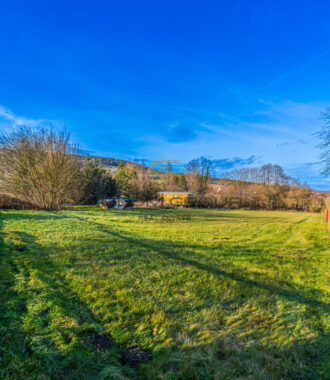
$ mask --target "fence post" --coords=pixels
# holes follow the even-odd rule
[[[325,221],[327,223],[328,227],[328,231],[330,232],[330,198],[328,198],[325,200],[325,204],[326,206],[324,211]]]

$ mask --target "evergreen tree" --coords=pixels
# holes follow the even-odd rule
[[[105,168],[100,165],[97,160],[93,160],[91,157],[87,157],[83,169],[83,196],[82,203],[87,204],[95,204],[99,199],[103,199],[113,197],[116,191],[116,187],[115,182],[111,175]]]
[[[134,198],[136,195],[137,190],[134,181],[136,179],[137,175],[136,171],[134,169],[130,169],[129,167],[123,165],[120,162],[117,170],[115,174],[115,178],[117,186],[117,194],[118,196],[122,195],[126,197]]]

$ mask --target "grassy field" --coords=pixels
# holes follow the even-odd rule
[[[321,214],[252,211],[135,209],[124,211],[80,207],[73,210],[60,212],[0,211],[0,379],[167,379],[329,379],[328,290],[327,274],[330,242]],[[139,367],[124,365],[121,360],[122,352],[134,344],[150,354],[149,360]]]

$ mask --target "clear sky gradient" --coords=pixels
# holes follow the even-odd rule
[[[287,172],[314,188],[330,190],[329,180],[319,175],[317,139],[313,134],[321,129],[320,113],[330,106],[330,1],[281,0],[225,1],[218,0],[114,1],[13,1],[0,1],[0,129],[21,124],[66,126],[85,151],[94,154],[126,159],[164,160],[175,159],[185,162],[203,155],[216,161],[219,172],[244,165],[281,164]]]

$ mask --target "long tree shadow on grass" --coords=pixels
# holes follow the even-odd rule
[[[0,262],[0,366],[0,377],[4,379],[17,379],[38,378],[41,374],[46,379],[89,379],[114,377],[112,378],[135,378],[136,372],[123,366],[119,363],[119,350],[107,334],[102,324],[88,307],[73,293],[65,279],[65,274],[60,272],[45,250],[36,242],[34,236],[21,232],[10,233],[9,242],[3,242],[4,234],[2,230]]]
[[[267,215],[244,215],[244,213],[234,213],[238,210],[212,210],[213,212],[209,210],[191,209],[165,209],[143,208],[135,208],[131,210],[105,210],[99,209],[83,211],[85,210],[74,209],[69,211],[56,211],[40,213],[42,212],[29,211],[31,213],[10,212],[9,216],[12,219],[45,220],[60,219],[70,219],[76,217],[70,213],[79,212],[89,213],[89,211],[94,213],[96,212],[104,216],[113,216],[124,219],[129,217],[133,222],[137,222],[131,217],[136,218],[148,216],[162,217],[179,216],[185,216],[189,215],[194,221],[202,220],[212,222],[227,220],[233,221],[240,223],[249,221],[258,222],[266,221],[267,222],[282,222],[286,220],[286,218],[281,216]]]
[[[82,379],[95,378],[101,369],[108,370],[103,359],[98,356],[100,351],[109,358],[109,352],[96,349],[96,354],[92,347],[97,343],[89,339],[95,331],[101,336],[105,331],[103,326],[71,290],[65,278],[48,252],[51,246],[45,251],[30,234],[17,233],[15,244],[5,248],[15,253],[7,263],[12,274],[12,282],[6,284],[13,293],[11,299],[5,300],[9,311],[15,298],[22,297],[21,309],[14,311],[18,316],[9,315],[10,319],[16,318],[17,325],[21,325],[20,333],[15,336],[25,345],[24,352],[18,354],[19,361],[23,360],[26,365],[18,375],[17,363],[12,364],[12,373],[3,378],[29,378],[28,368],[37,367],[46,374],[45,378]],[[215,339],[211,344],[200,344],[192,348],[188,348],[164,356],[164,362],[160,359],[146,366],[143,378],[153,379],[162,374],[167,375],[170,371],[176,378],[207,379],[221,378],[228,379],[241,377],[258,378],[326,379],[326,372],[315,372],[315,368],[320,368],[319,362],[325,360],[324,339],[304,340],[285,347],[258,347],[244,346],[254,337],[247,337],[246,342],[241,337],[237,337],[237,353],[231,342],[234,338],[230,337],[230,343]],[[244,276],[241,271],[230,272],[212,267],[197,254],[187,258],[179,253],[184,244],[133,238],[125,234],[112,231],[109,226],[79,218],[81,222],[90,224],[105,234],[122,240],[145,251],[147,257],[149,252],[161,255],[184,266],[190,266],[208,273],[238,281],[245,285],[266,290],[272,295],[278,295],[290,300],[305,303],[316,300],[305,296],[297,300],[298,291],[289,289],[289,294],[278,293],[278,287],[266,285],[261,282]],[[22,251],[16,249],[25,245],[29,248]],[[117,364],[113,362],[111,370],[118,369]],[[241,331],[248,330],[249,326],[242,325]],[[253,372],[257,369],[261,373],[259,377]],[[8,343],[5,339],[3,347],[8,347]],[[323,306],[322,302],[314,305]]]
[[[179,249],[175,243],[162,241],[158,242],[146,239],[138,239],[128,236],[124,233],[119,233],[109,229],[112,226],[107,226],[84,218],[75,216],[77,220],[94,225],[99,230],[104,233],[126,241],[138,247],[142,247],[148,251],[157,253],[181,264],[185,266],[191,266],[219,277],[225,277],[238,282],[242,283],[247,286],[261,289],[266,291],[270,294],[282,297],[288,300],[308,305],[316,306],[326,311],[329,311],[329,304],[317,300],[307,296],[293,288],[289,289],[267,283],[267,284],[242,275],[242,272],[238,267],[230,272],[216,267],[207,263],[201,261],[202,257],[198,257],[195,259],[184,257],[178,253]],[[249,273],[248,274],[257,276],[259,274]],[[317,294],[317,291],[313,289],[313,293]],[[287,287],[290,284],[286,283]]]
[[[142,247],[148,251],[155,252],[185,265],[191,266],[210,273],[219,277],[223,276],[235,281],[238,281],[248,286],[259,288],[267,291],[271,294],[277,295],[296,302],[317,306],[325,310],[329,311],[329,305],[319,301],[314,298],[309,297],[294,289],[287,289],[282,286],[273,285],[252,279],[242,274],[239,268],[230,272],[218,268],[201,261],[203,258],[199,256],[195,260],[190,258],[184,257],[178,253],[183,247],[188,248],[192,250],[197,249],[201,249],[201,245],[185,243],[181,244],[170,241],[165,242],[163,241],[158,242],[150,239],[139,239],[129,236],[124,233],[120,233],[110,230],[111,226],[106,226],[103,224],[75,215],[66,215],[63,213],[55,213],[53,212],[46,215],[23,215],[19,213],[10,213],[10,218],[24,219],[28,218],[37,220],[52,219],[75,219],[95,226],[102,232],[124,240],[138,247]],[[258,250],[257,248],[247,250],[243,253],[241,248],[239,248],[239,255],[255,255]],[[202,247],[206,251],[212,251],[220,248],[208,247]],[[224,252],[225,257],[233,254],[231,251]],[[258,278],[259,273],[248,273]],[[311,289],[312,293],[317,294],[317,290]],[[285,283],[286,287],[289,287],[290,283]],[[264,253],[260,249],[260,253]],[[147,255],[144,256],[148,259]]]
[[[241,318],[238,330],[229,332],[228,335],[219,339],[215,337],[211,343],[197,345],[191,348],[179,349],[176,355],[166,354],[154,363],[147,365],[146,378],[152,378],[151,373],[156,377],[161,373],[172,373],[179,378],[211,379],[216,378],[230,379],[235,378],[257,378],[264,379],[268,378],[281,379],[287,378],[294,379],[326,379],[327,373],[326,369],[328,356],[327,339],[321,327],[318,336],[311,338],[296,338],[288,345],[258,343],[258,339],[264,338],[264,333],[251,330],[251,321]],[[108,226],[81,218],[77,218],[81,221],[89,223],[103,233],[124,241],[134,246],[139,247],[146,251],[146,255],[151,252],[161,255],[182,265],[193,267],[221,278],[222,277],[241,283],[245,286],[265,290],[271,296],[278,296],[290,301],[305,304],[315,317],[317,313],[316,308],[328,311],[328,305],[304,294],[294,289],[287,289],[244,276],[239,268],[233,268],[231,272],[217,268],[205,262],[201,262],[204,258],[190,251],[188,258],[179,253],[185,244],[177,244],[177,243],[134,238],[125,234],[114,231]],[[208,306],[204,303],[193,310],[203,312]],[[175,309],[174,313],[188,313],[187,309]],[[249,273],[249,275],[255,277],[258,273]],[[255,342],[251,348],[251,341]]]

